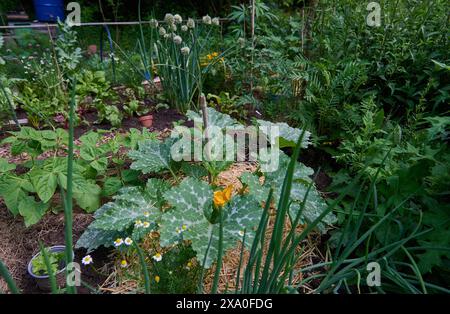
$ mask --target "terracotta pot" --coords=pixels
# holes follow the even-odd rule
[[[139,120],[144,127],[148,128],[152,126],[153,122],[153,115],[145,115],[147,116],[143,116],[139,118]]]

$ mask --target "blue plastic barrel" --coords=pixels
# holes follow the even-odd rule
[[[37,20],[43,22],[55,22],[58,18],[63,22],[65,18],[64,5],[64,0],[33,0]]]

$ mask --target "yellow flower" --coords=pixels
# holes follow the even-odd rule
[[[232,194],[233,185],[228,185],[224,190],[220,191],[215,191],[214,194],[213,201],[215,206],[217,207],[221,207],[223,206],[230,201]]]
[[[213,52],[212,55],[213,57],[217,57],[219,54],[217,52]]]
[[[120,265],[122,268],[126,268],[128,265],[128,264],[126,260],[122,260],[120,264]]]
[[[159,276],[155,276],[155,280],[157,284],[158,282],[159,284],[160,278]]]

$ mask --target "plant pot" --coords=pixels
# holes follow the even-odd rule
[[[152,126],[153,124],[153,115],[147,115],[139,118],[139,120],[144,127],[148,128]]]
[[[27,270],[29,275],[35,279],[38,286],[40,290],[47,291],[51,291],[51,287],[50,280],[48,275],[36,275],[33,271],[32,261],[39,256],[42,252],[38,252],[38,253],[34,255],[28,264]],[[64,267],[56,272],[55,276],[56,278],[56,282],[57,286],[61,288],[65,286],[66,282],[66,275],[65,271],[67,266],[65,264]],[[65,245],[58,245],[56,246],[49,247],[49,251],[53,253],[56,252],[65,252]]]

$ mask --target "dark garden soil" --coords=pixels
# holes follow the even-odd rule
[[[20,216],[14,217],[1,201],[0,206],[0,258],[5,264],[12,276],[23,293],[45,293],[38,288],[34,279],[29,276],[27,272],[27,266],[28,262],[35,254],[39,252],[39,244],[40,240],[46,246],[51,246],[64,244],[64,214],[61,212],[56,214],[50,213],[44,216],[40,222],[28,228],[25,227],[23,220]],[[102,284],[106,278],[101,273],[107,274],[108,265],[107,250],[98,250],[91,254],[95,262],[96,272],[90,267],[81,266],[81,280],[91,286],[96,287]],[[92,215],[79,211],[75,211],[73,218],[73,234],[74,244],[86,228],[93,220]],[[75,250],[75,261],[81,264],[81,260],[85,253],[84,250]],[[83,286],[78,288],[80,293],[90,293],[89,289]],[[7,292],[5,282],[0,279],[0,289]]]
[[[64,214],[60,212],[56,214],[50,212],[44,216],[38,224],[25,228],[23,220],[20,216],[13,217],[0,198],[0,258],[5,264],[12,276],[23,293],[45,293],[38,288],[34,280],[27,274],[27,263],[39,250],[39,241],[48,246],[64,244]],[[108,255],[110,251],[106,249],[99,249],[91,254],[94,261],[94,267],[81,266],[82,275],[81,280],[91,287],[96,288],[104,282],[110,266]],[[173,127],[173,123],[182,120],[187,120],[183,115],[172,109],[164,109],[154,113],[153,126],[148,130],[164,133]],[[91,130],[110,130],[112,126],[106,123],[96,124],[97,112],[87,112],[83,118],[90,123],[78,126],[75,130],[75,139]],[[91,214],[75,209],[73,217],[73,238],[75,243],[93,219]],[[143,129],[137,117],[123,119],[121,128],[116,131],[126,131],[132,128]],[[83,250],[75,250],[75,261],[81,264],[81,259],[87,253]],[[8,291],[6,283],[0,278],[0,291]],[[90,293],[90,289],[85,286],[78,287],[79,293]],[[10,148],[3,148],[4,152],[1,157],[8,157]],[[5,138],[7,134],[4,129],[0,138]],[[17,117],[22,118],[26,117],[19,112]]]

